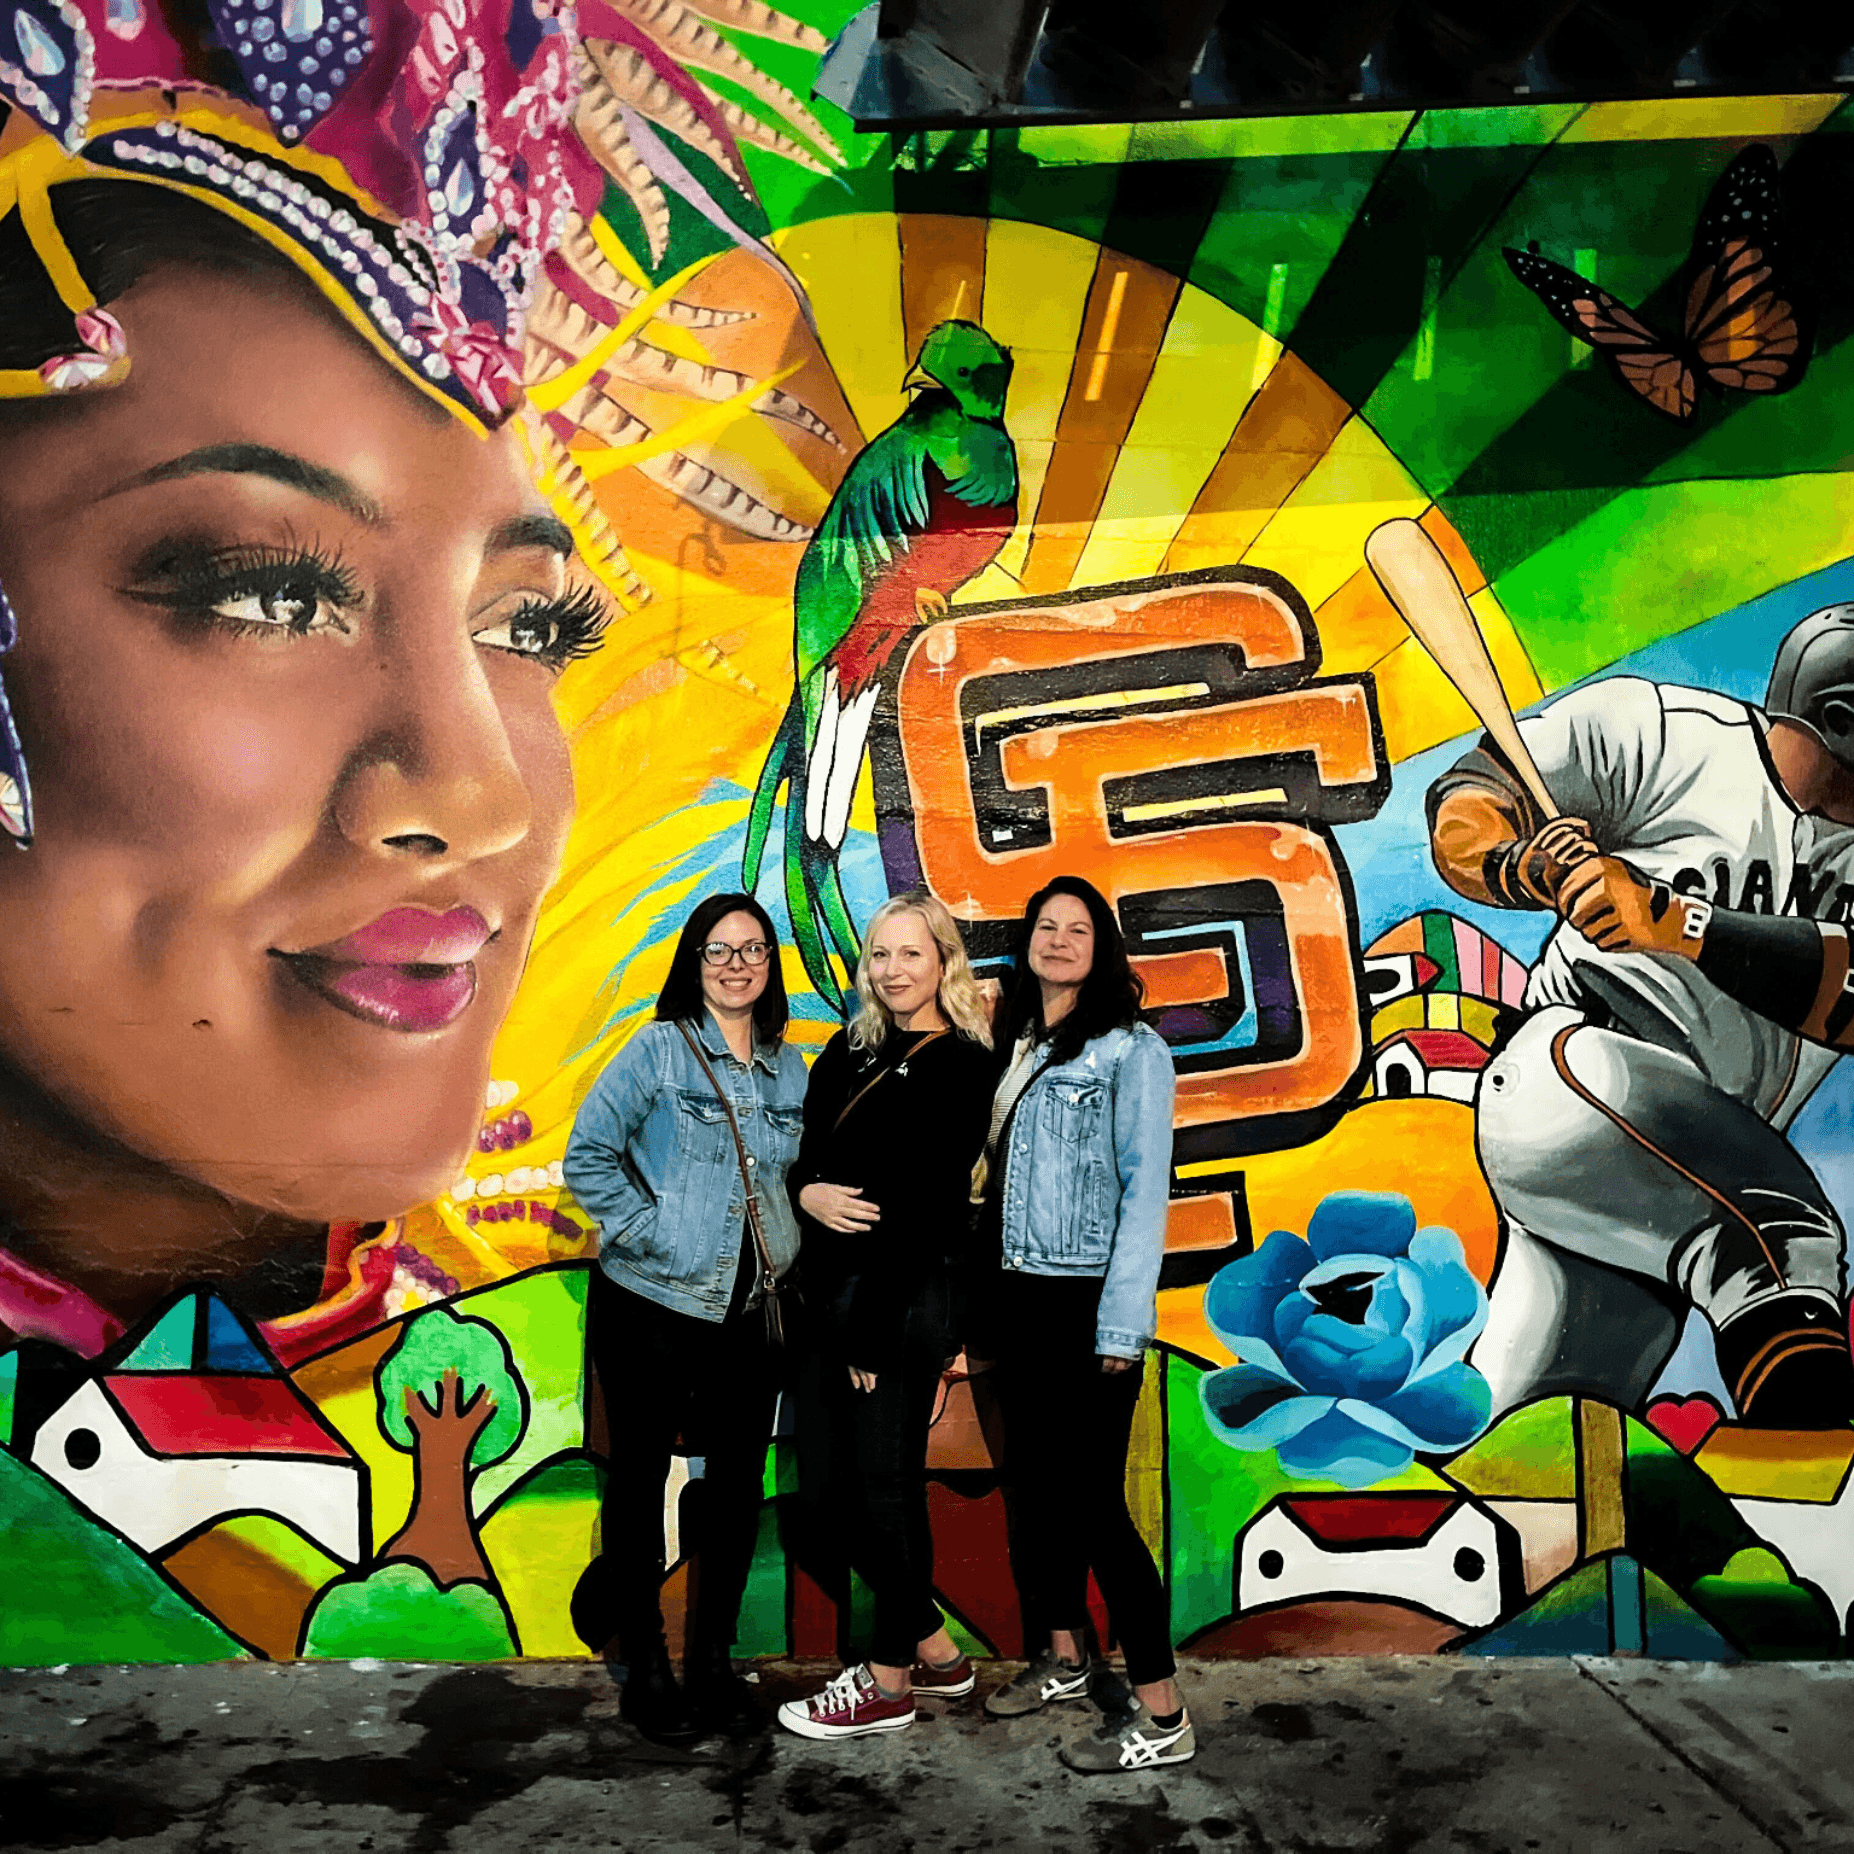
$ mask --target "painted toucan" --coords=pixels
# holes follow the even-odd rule
[[[905,413],[856,456],[801,559],[795,585],[795,689],[757,783],[743,858],[743,887],[754,890],[779,789],[787,785],[783,880],[795,942],[814,985],[834,1006],[843,1001],[830,953],[853,969],[860,944],[842,892],[838,863],[882,669],[912,628],[945,617],[950,595],[994,560],[1015,525],[1018,481],[1015,452],[1002,420],[1012,363],[1009,353],[975,323],[953,319],[930,331],[903,386],[915,395]]]

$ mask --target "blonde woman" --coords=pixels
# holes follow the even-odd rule
[[[842,1562],[819,1568],[847,1614],[845,1563],[862,1577],[874,1597],[868,1661],[849,1666],[818,1695],[781,1707],[780,1723],[808,1738],[841,1738],[902,1729],[914,1722],[916,1685],[953,1698],[972,1692],[976,1673],[947,1633],[934,1598],[924,1469],[928,1431],[941,1372],[960,1347],[954,1285],[965,1259],[970,1175],[985,1138],[995,1074],[987,1010],[953,919],[939,900],[917,890],[883,903],[870,922],[856,977],[858,1009],[847,1030],[832,1037],[810,1072],[800,1152],[787,1181],[802,1224],[808,1300],[819,1326],[800,1401],[801,1476],[818,1539],[842,1541]]]

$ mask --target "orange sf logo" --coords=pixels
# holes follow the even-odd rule
[[[873,753],[884,859],[891,888],[922,880],[963,920],[976,963],[1002,955],[1026,896],[1058,873],[1085,875],[1113,902],[1148,990],[1147,1015],[1169,1042],[1179,1074],[1167,1285],[1206,1278],[1236,1236],[1233,1199],[1244,1154],[1303,1143],[1330,1127],[1362,1074],[1367,1048],[1350,886],[1330,827],[1374,815],[1390,789],[1370,675],[1319,678],[1319,639],[1304,600],[1276,574],[1216,569],[1072,595],[976,607],[921,634],[901,669],[890,717],[878,714]]]

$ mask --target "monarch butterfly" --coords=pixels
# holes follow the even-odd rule
[[[1761,394],[1784,391],[1800,382],[1809,359],[1809,321],[1780,266],[1781,203],[1778,164],[1769,146],[1754,144],[1741,151],[1715,183],[1700,218],[1686,267],[1680,335],[1665,337],[1635,312],[1579,274],[1540,255],[1535,241],[1526,252],[1505,248],[1505,256],[1515,275],[1573,335],[1603,355],[1618,380],[1655,409],[1682,424],[1692,420],[1700,385]]]

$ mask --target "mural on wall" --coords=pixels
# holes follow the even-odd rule
[[[583,1369],[590,1225],[560,1176],[575,1106],[653,1001],[689,902],[745,882],[780,922],[800,1047],[823,1046],[872,908],[918,882],[944,898],[994,977],[1025,896],[1058,871],[1088,876],[1115,905],[1180,1078],[1158,1349],[1133,1429],[1131,1506],[1169,1581],[1176,1638],[1199,1651],[1842,1655],[1854,1598],[1854,1423],[1842,1220],[1854,1192],[1846,939],[1854,871],[1854,589],[1841,409],[1854,392],[1853,122],[1842,99],[1801,97],[866,136],[808,90],[848,2],[445,0],[415,8],[19,0],[0,51],[0,821],[13,840],[0,888],[0,1662],[582,1655],[569,1597],[594,1548],[611,1411]],[[991,1409],[957,1364],[944,1380],[928,1470],[942,1597],[963,1647],[1019,1651]],[[830,1654],[845,1622],[781,1543],[795,1460],[778,1435],[740,1651]],[[663,1499],[672,1635],[701,1514],[701,1459],[680,1456]]]

